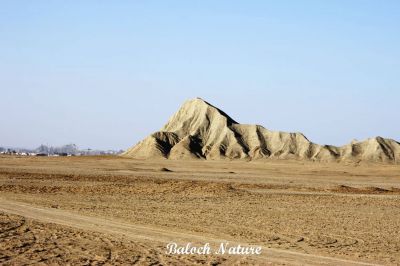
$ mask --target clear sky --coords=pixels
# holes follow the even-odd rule
[[[273,130],[303,132],[309,139],[318,143],[342,145],[354,139],[363,139],[379,135],[400,141],[400,0],[277,1],[114,1],[33,1],[5,0],[0,3],[0,146],[35,147],[41,144],[59,145],[74,142],[82,148],[125,149],[161,127],[187,98],[201,97],[222,109],[240,123],[259,124]]]

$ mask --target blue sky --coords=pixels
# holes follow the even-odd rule
[[[381,1],[356,0],[348,1],[88,1],[17,1],[0,1],[0,103],[3,110],[0,120],[0,146],[36,147],[42,143],[53,145],[76,143],[82,148],[125,149],[152,132],[158,130],[187,98],[201,97],[224,110],[240,123],[259,124],[273,130],[302,132],[311,140],[321,144],[343,145],[354,139],[363,139],[379,135],[400,140],[400,1]]]

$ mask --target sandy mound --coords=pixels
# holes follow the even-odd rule
[[[258,125],[247,125],[239,124],[222,111],[201,99],[197,98],[186,102],[177,113],[173,115],[165,126],[160,131],[153,134],[125,152],[123,156],[142,159],[153,158],[182,159],[260,159],[267,158],[311,160],[318,161],[348,161],[359,162],[364,161],[373,162],[396,163],[400,162],[400,144],[394,140],[378,137],[359,142],[353,142],[342,147],[337,147],[328,145],[322,146],[311,142],[301,133],[274,132]]]

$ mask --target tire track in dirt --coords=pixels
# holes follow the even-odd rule
[[[58,209],[52,209],[43,207],[39,207],[0,198],[0,210],[9,213],[44,222],[53,223],[85,230],[92,231],[125,237],[132,240],[143,240],[166,244],[167,242],[188,243],[188,242],[201,244],[208,243],[212,245],[219,245],[219,243],[226,242],[233,244],[238,243],[233,239],[223,239],[188,233],[176,232],[154,227],[131,224],[108,219],[104,219],[96,217],[91,217],[78,214]],[[331,257],[300,253],[298,252],[263,247],[263,254],[253,258],[264,262],[283,263],[294,265],[377,265],[368,263],[361,262]],[[247,243],[239,243],[243,246]]]

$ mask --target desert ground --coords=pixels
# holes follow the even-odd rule
[[[0,158],[0,265],[57,264],[72,265],[243,265],[400,265],[400,165],[369,164],[317,163],[303,161],[271,160],[249,161],[211,161],[137,160],[113,156],[63,157],[26,157],[4,156]],[[166,255],[166,244],[170,242],[218,245],[222,241],[263,247],[261,255],[242,256],[236,255]]]

